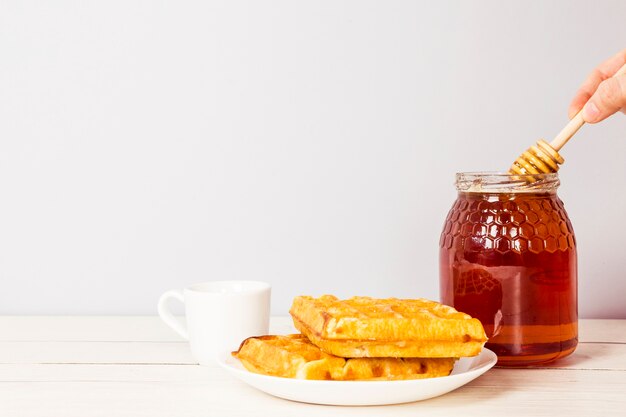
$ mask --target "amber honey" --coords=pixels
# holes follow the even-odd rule
[[[558,174],[545,174],[536,186],[528,187],[525,183],[513,181],[505,174],[461,174],[457,179],[458,197],[446,219],[440,241],[440,283],[441,301],[481,320],[490,339],[486,346],[498,355],[500,366],[526,366],[545,363],[570,354],[577,346],[577,266],[576,243],[573,229],[562,202],[557,195]]]

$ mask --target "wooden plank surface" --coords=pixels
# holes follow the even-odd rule
[[[0,341],[165,341],[184,341],[181,337],[166,326],[156,316],[0,316]]]
[[[598,342],[621,343],[626,343],[626,320],[605,319],[601,320],[579,320],[579,342]]]
[[[152,316],[0,316],[0,341],[125,341],[129,342],[136,341],[168,342],[185,341],[181,337],[164,324],[158,317]],[[275,333],[282,333],[295,332],[291,319],[287,316],[272,317],[270,330]],[[184,321],[184,317],[179,319]]]
[[[447,395],[423,402],[381,407],[327,407],[297,403],[274,398],[247,386],[217,368],[189,366],[171,366],[164,370],[140,365],[124,366],[120,365],[101,367],[86,364],[71,381],[12,381],[0,382],[0,413],[4,416],[20,415],[73,416],[127,415],[146,416],[198,416],[202,415],[237,416],[267,415],[278,416],[306,416],[327,413],[334,416],[375,415],[413,416],[446,415],[480,416],[491,415],[524,416],[589,416],[593,415],[612,416],[623,415],[623,394],[626,390],[626,381],[621,373],[608,371],[546,370],[536,369],[527,371],[495,369],[469,384]]]
[[[339,416],[393,415],[398,416],[496,415],[517,416],[626,416],[626,320],[606,320],[580,321],[581,343],[574,355],[552,365],[536,369],[493,369],[471,383],[447,395],[423,402],[381,407],[331,407],[297,403],[275,398],[251,388],[215,366],[198,366],[194,364],[188,345],[154,317],[0,317],[0,416],[227,416],[310,416],[324,414]],[[271,330],[274,334],[293,331],[288,317],[273,318]]]

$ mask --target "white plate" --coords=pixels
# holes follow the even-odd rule
[[[303,380],[262,375],[247,371],[239,361],[228,353],[223,354],[218,357],[218,363],[225,369],[244,382],[266,393],[289,400],[318,404],[337,405],[381,405],[403,403],[428,399],[447,393],[464,385],[486,372],[495,365],[497,358],[495,354],[488,349],[484,348],[478,356],[469,358],[459,358],[450,376],[425,379],[390,381],[331,381]]]

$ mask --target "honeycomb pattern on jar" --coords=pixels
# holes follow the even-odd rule
[[[501,284],[497,279],[493,278],[491,274],[482,268],[474,268],[461,272],[455,282],[454,292],[455,296],[464,296],[470,294],[477,294],[490,293],[496,291],[502,292]]]
[[[503,254],[509,252],[521,253],[529,251],[533,253],[564,251],[575,248],[575,238],[572,226],[566,214],[562,201],[556,196],[547,197],[525,198],[518,200],[514,199],[499,201],[457,199],[447,216],[440,240],[440,247],[448,249],[455,248],[462,248],[466,250],[493,250]]]

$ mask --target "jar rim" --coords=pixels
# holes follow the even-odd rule
[[[457,172],[455,178],[456,178],[455,185],[458,191],[462,192],[479,193],[519,193],[540,192],[555,191],[560,184],[558,173],[529,174],[519,175],[506,172],[490,171],[478,171],[476,172]]]

